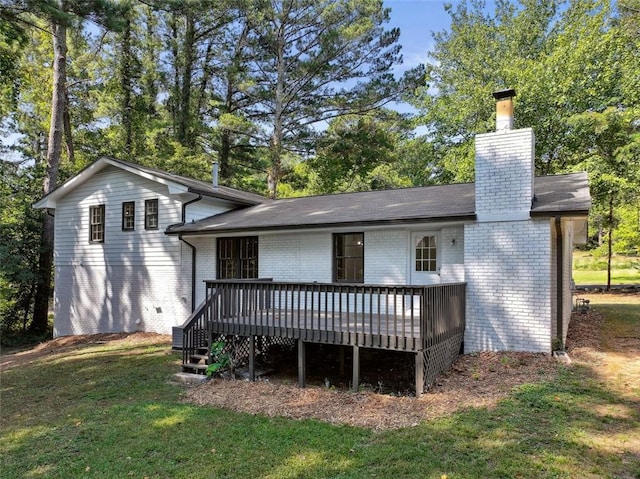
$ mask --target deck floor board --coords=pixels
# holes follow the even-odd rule
[[[418,318],[411,324],[402,329],[403,335],[395,335],[390,333],[394,328],[395,315],[359,313],[351,313],[342,317],[324,312],[317,312],[313,315],[295,314],[290,310],[280,309],[263,309],[248,315],[244,314],[228,315],[210,323],[214,334],[231,334],[288,337],[313,342],[364,346],[378,348],[414,351],[421,349],[420,327]]]

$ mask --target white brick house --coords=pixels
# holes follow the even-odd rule
[[[141,330],[169,333],[205,298],[204,280],[231,278],[270,278],[280,282],[355,283],[378,285],[415,285],[460,282],[467,283],[465,351],[494,350],[549,351],[566,336],[571,303],[571,253],[573,244],[586,240],[586,221],[590,202],[586,174],[580,173],[534,178],[534,135],[532,129],[504,130],[476,137],[476,183],[272,200],[229,188],[220,187],[110,158],[102,158],[34,205],[55,211],[55,335]]]

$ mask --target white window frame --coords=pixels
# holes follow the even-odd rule
[[[435,284],[440,283],[441,262],[443,253],[443,248],[441,231],[437,230],[418,230],[409,232],[408,243],[409,244],[407,262],[407,271],[410,284]],[[416,271],[416,236],[431,236],[435,237],[436,243],[436,271]]]

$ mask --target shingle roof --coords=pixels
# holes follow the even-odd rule
[[[160,178],[177,183],[187,187],[192,192],[223,199],[227,199],[236,202],[252,205],[258,204],[266,200],[264,196],[224,186],[219,186],[216,188],[210,183],[175,174],[110,157],[105,157],[114,162],[119,163]]]
[[[534,185],[534,200],[531,211],[531,215],[547,215],[564,213],[569,214],[573,213],[586,215],[591,206],[591,197],[589,191],[587,172],[579,172],[567,174],[536,177]]]
[[[256,206],[232,211],[200,220],[193,223],[171,228],[167,234],[205,234],[286,229],[303,229],[325,227],[358,226],[475,219],[475,184],[468,183],[447,185],[293,198],[266,201]],[[531,215],[571,214],[586,215],[590,205],[586,173],[566,174],[535,178],[535,199],[531,211]]]
[[[252,206],[267,200],[260,195],[223,186],[214,187],[209,183],[137,164],[106,156],[103,156],[36,202],[34,206],[38,208],[55,207],[55,201],[65,195],[99,171],[109,166],[120,168],[139,175],[144,176],[163,183],[178,185],[187,191],[229,201],[237,205]]]

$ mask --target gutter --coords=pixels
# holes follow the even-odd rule
[[[179,234],[177,238],[191,248],[191,264],[191,312],[195,312],[196,292],[196,268],[197,250],[194,245],[183,239],[182,234]],[[187,206],[201,200],[203,196],[199,192],[197,197],[182,204],[181,219],[181,223],[169,225],[165,231],[165,235],[173,227],[184,226],[186,222],[186,210]]]
[[[558,343],[556,349],[564,349],[563,336],[563,315],[564,311],[563,298],[564,294],[563,283],[563,265],[564,263],[562,227],[561,223],[563,219],[559,216],[555,216],[556,248],[556,281],[557,285],[556,290],[556,317],[556,339]]]
[[[178,239],[191,248],[192,256],[191,260],[192,264],[191,273],[191,310],[192,314],[195,310],[196,294],[195,284],[196,286],[196,268],[197,250],[195,246],[184,239],[183,239],[182,235],[179,235]]]
[[[221,192],[217,189],[215,196],[209,191],[192,187],[188,187],[188,191],[196,194],[203,195],[211,196],[234,203],[246,206],[255,206],[262,203],[257,201],[241,198],[228,194]],[[268,198],[264,198],[265,202]]]
[[[530,217],[550,217],[554,218],[559,217],[587,217],[589,213],[588,209],[584,210],[574,210],[552,211],[530,211]]]
[[[181,225],[171,225],[165,233],[169,235],[190,236],[188,235],[227,234],[232,233],[274,231],[278,232],[335,228],[346,228],[411,225],[418,223],[425,223],[429,224],[468,221],[475,221],[477,218],[475,214],[463,214],[456,216],[421,218],[410,218],[379,220],[372,220],[345,222],[311,223],[301,223],[277,225],[257,226],[244,226],[231,228],[219,227],[209,229],[178,231],[170,231],[171,226],[183,226]]]

